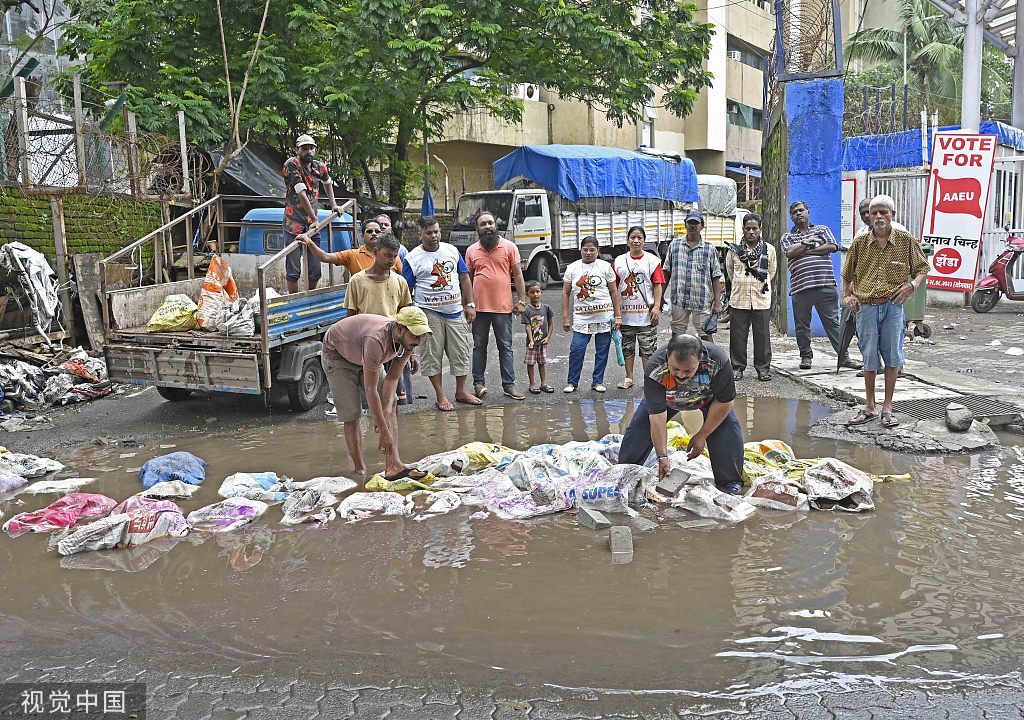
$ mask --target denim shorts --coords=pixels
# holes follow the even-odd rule
[[[905,327],[905,316],[903,306],[889,302],[877,305],[861,305],[856,317],[858,344],[863,358],[864,370],[877,373],[885,367],[899,368],[904,365],[903,347]]]

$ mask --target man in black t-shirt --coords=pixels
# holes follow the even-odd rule
[[[705,424],[690,438],[687,455],[691,460],[708,448],[716,486],[725,493],[738,494],[742,488],[743,444],[742,431],[733,409],[736,394],[732,366],[726,352],[712,343],[685,334],[673,337],[669,344],[654,354],[649,361],[644,383],[644,397],[636,411],[622,441],[619,462],[625,464],[644,464],[653,447],[657,454],[660,480],[670,471],[666,422],[679,412],[687,410],[701,410]]]

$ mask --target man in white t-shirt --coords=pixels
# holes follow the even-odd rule
[[[413,294],[413,303],[425,311],[431,331],[420,347],[421,372],[429,378],[435,391],[437,408],[442,411],[452,411],[454,406],[444,392],[441,375],[443,358],[447,354],[451,373],[456,379],[455,401],[469,405],[480,405],[483,401],[466,390],[473,342],[470,326],[476,316],[476,307],[468,268],[455,246],[440,241],[441,233],[437,217],[427,216],[418,219],[420,245],[409,252],[403,262],[403,274]]]
[[[858,206],[858,214],[863,224],[856,235],[867,233],[871,231],[871,223],[869,213],[870,203],[870,199],[866,198],[861,200]],[[891,225],[892,229],[910,232],[901,224],[892,220]],[[895,217],[895,211],[892,216]]]
[[[621,298],[622,326],[622,347],[625,360],[625,379],[618,384],[619,389],[628,389],[634,384],[632,379],[636,347],[638,343],[642,366],[646,373],[648,360],[657,350],[657,332],[664,289],[667,282],[659,258],[644,249],[646,234],[642,226],[634,226],[629,229],[627,237],[629,252],[616,258],[613,265]]]

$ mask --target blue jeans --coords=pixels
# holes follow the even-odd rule
[[[607,332],[591,335],[574,331],[571,341],[568,365],[568,384],[578,386],[588,345],[592,336],[595,340],[595,356],[594,369],[592,377],[592,386],[602,384],[608,359],[611,339],[611,332]]]
[[[743,455],[744,445],[741,427],[734,411],[730,411],[726,418],[707,438],[707,446],[716,486],[721,490],[731,483],[742,483]],[[645,462],[653,449],[653,442],[651,436],[649,413],[645,401],[641,401],[624,435],[619,456],[619,463],[641,465]],[[669,408],[668,419],[672,419],[677,413]],[[705,408],[701,410],[706,421],[709,408]]]
[[[487,364],[489,336],[492,327],[498,350],[500,371],[503,389],[515,384],[512,343],[513,326],[511,313],[477,312],[473,325],[474,346],[472,367],[474,384],[485,385],[485,375]]]
[[[878,372],[884,367],[897,368],[904,366],[903,342],[905,335],[905,316],[903,306],[888,302],[876,305],[862,305],[857,313],[856,321],[858,344],[863,358],[864,370]]]

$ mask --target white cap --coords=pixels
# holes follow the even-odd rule
[[[316,147],[316,143],[312,136],[307,134],[303,134],[298,137],[296,141],[296,148],[301,147],[307,145],[311,145]]]

